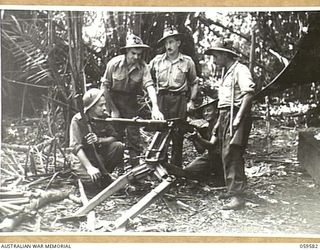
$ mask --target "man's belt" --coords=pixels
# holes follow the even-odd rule
[[[161,89],[159,90],[158,91],[158,95],[164,95],[179,96],[185,96],[186,94],[186,92],[176,91],[171,91],[167,89]]]
[[[220,111],[230,111],[231,107],[229,106],[224,107],[218,108]],[[237,112],[239,109],[239,107],[235,106],[234,105],[234,110]]]
[[[126,91],[112,90],[111,88],[110,93],[113,94],[128,96],[135,96],[140,93],[135,92],[137,91],[132,91],[130,92]]]

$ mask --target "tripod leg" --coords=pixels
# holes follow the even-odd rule
[[[59,220],[67,220],[82,217],[84,216],[101,203],[107,198],[118,191],[119,190],[123,188],[128,184],[130,179],[129,176],[131,174],[130,172],[120,177],[99,193],[89,201],[82,207],[72,215],[70,216],[60,218]]]
[[[141,178],[146,175],[150,172],[150,170],[147,165],[142,165],[132,169],[132,170],[127,173],[121,176],[113,182],[107,187],[95,196],[76,212],[71,216],[60,218],[60,220],[64,220],[81,217],[84,216],[98,205],[100,204],[107,198],[126,186],[128,184],[129,184],[132,179],[137,179]]]
[[[129,172],[121,176],[113,182],[107,187],[95,196],[76,212],[72,215],[71,216],[63,217],[58,220],[62,221],[67,220],[74,219],[85,216],[93,209],[98,205],[100,204],[107,198],[126,186],[126,185],[130,183],[131,180],[136,179],[142,178],[142,177],[147,175],[150,171],[150,167],[149,169],[147,165],[142,165],[133,169]]]
[[[169,185],[173,183],[175,179],[176,178],[169,177],[165,179],[163,179],[163,180],[157,187],[153,189],[137,203],[132,207],[122,216],[116,220],[112,226],[113,229],[115,230],[127,224],[129,220],[133,218],[139,214],[157,199],[164,193],[169,186]]]

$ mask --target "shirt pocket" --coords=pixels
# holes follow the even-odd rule
[[[185,82],[188,70],[186,66],[178,66],[175,71],[174,77],[174,81],[179,84],[181,85]]]
[[[133,74],[130,75],[130,82],[128,87],[132,92],[141,94],[142,90],[143,74],[142,70],[141,72],[140,72]]]
[[[161,67],[160,68],[156,70],[158,71],[157,74],[158,82],[166,82],[168,80],[167,77],[169,68]]]
[[[231,89],[232,84],[233,80],[231,76],[229,76],[226,78],[225,79],[222,83],[222,86],[226,88],[230,88]]]
[[[117,73],[113,74],[112,79],[113,77],[113,83],[111,89],[117,91],[127,91],[127,79],[124,74],[115,74]]]

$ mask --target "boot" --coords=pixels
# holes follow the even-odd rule
[[[220,200],[225,200],[231,198],[233,195],[229,193],[223,193],[219,195],[218,198]]]
[[[238,196],[232,196],[230,199],[230,201],[222,207],[222,210],[238,210],[243,208],[245,203],[243,198],[242,198]]]

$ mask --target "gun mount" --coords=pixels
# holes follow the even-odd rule
[[[124,214],[113,223],[110,226],[111,230],[115,230],[124,226],[133,218],[142,212],[151,204],[156,201],[159,197],[163,195],[168,188],[176,179],[174,175],[168,173],[166,168],[172,164],[166,163],[167,156],[167,152],[173,129],[183,126],[183,129],[187,132],[192,132],[195,127],[179,119],[175,119],[163,121],[136,119],[112,118],[107,118],[105,119],[93,119],[94,122],[109,122],[114,124],[121,123],[130,126],[134,126],[147,127],[156,130],[156,131],[146,151],[144,158],[145,159],[144,163],[131,169],[127,172],[119,177],[106,188],[95,196],[86,204],[77,211],[71,216],[59,219],[63,220],[85,216],[93,209],[110,196],[122,189],[126,187],[127,184],[133,184],[135,180],[145,179],[148,175],[154,176],[161,182]]]

